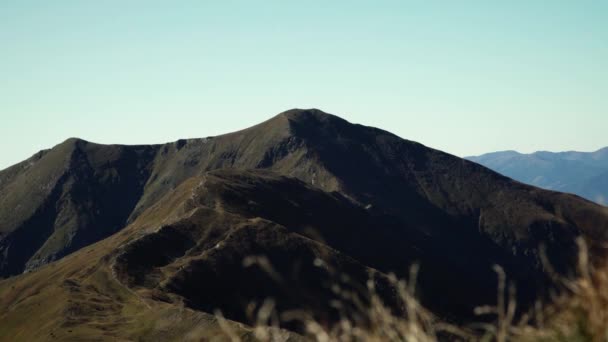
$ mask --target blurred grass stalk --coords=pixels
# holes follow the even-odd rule
[[[303,339],[322,342],[387,341],[429,342],[442,340],[457,341],[495,341],[499,342],[514,341],[564,341],[582,341],[597,342],[608,341],[608,266],[591,264],[586,242],[580,237],[577,241],[579,251],[576,276],[569,278],[561,277],[557,280],[563,290],[553,296],[548,304],[543,304],[539,301],[529,312],[516,319],[517,300],[515,285],[507,282],[507,276],[502,268],[496,264],[494,268],[498,278],[497,306],[476,307],[475,314],[482,316],[490,315],[493,319],[463,326],[458,326],[439,320],[418,302],[415,295],[415,286],[418,266],[414,265],[411,269],[408,281],[398,278],[393,274],[389,274],[389,281],[396,291],[400,303],[405,309],[404,314],[395,315],[378,294],[372,278],[367,283],[367,293],[359,294],[338,285],[332,286],[332,290],[351,306],[338,301],[330,303],[341,313],[338,323],[329,326],[315,320],[312,314],[300,311],[277,312],[275,302],[269,298],[259,306],[252,302],[247,313],[254,318],[253,335],[255,341],[287,341],[294,336],[279,327],[281,322],[300,322],[304,328]],[[251,340],[235,333],[219,311],[215,315],[225,334],[224,338],[234,342]],[[255,257],[266,271],[277,277],[268,260],[262,257]],[[366,314],[363,320],[343,310],[354,306]],[[369,299],[365,302],[360,299],[362,295]],[[253,259],[247,259],[246,264],[251,265]],[[324,263],[316,260],[315,265]]]

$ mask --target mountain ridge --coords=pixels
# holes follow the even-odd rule
[[[519,181],[547,189],[572,193],[604,205],[608,203],[608,186],[603,184],[608,171],[608,146],[593,152],[578,152],[574,151],[556,152],[539,151],[527,154],[511,151],[493,152],[478,156],[466,158]]]
[[[210,138],[186,139],[162,145],[100,145],[73,138],[0,174],[0,220],[0,273],[8,279],[1,281],[0,319],[23,333],[27,323],[19,321],[35,304],[58,310],[50,326],[59,330],[68,322],[81,319],[81,334],[98,329],[99,318],[91,303],[108,302],[117,307],[159,308],[178,316],[185,312],[207,315],[220,308],[230,319],[250,324],[243,311],[249,302],[261,302],[264,296],[276,297],[285,311],[303,306],[329,323],[335,321],[335,312],[324,304],[336,298],[324,285],[334,279],[328,267],[319,269],[317,262],[351,274],[352,286],[363,286],[372,273],[382,287],[390,272],[405,277],[413,264],[420,264],[418,291],[423,304],[440,316],[463,322],[473,317],[473,308],[496,300],[496,280],[492,265],[500,264],[517,287],[522,309],[547,293],[552,283],[542,262],[541,244],[557,272],[567,274],[575,264],[577,237],[587,240],[594,260],[604,257],[604,242],[608,241],[608,209],[573,195],[544,190],[522,184],[482,166],[378,129],[355,124],[314,109],[287,111],[248,129]],[[258,265],[244,270],[244,261],[264,255],[289,287],[299,291],[284,292]],[[142,319],[162,319],[155,312],[132,316],[118,312],[102,320],[128,316],[134,321],[119,329],[132,329]],[[71,298],[76,292],[88,299],[72,304],[54,302],[53,298]],[[31,288],[38,288],[43,279],[51,279],[37,296],[26,296]],[[15,211],[16,206],[25,202],[32,205]],[[115,331],[107,330],[124,337],[127,330]],[[79,319],[71,312],[84,312]],[[300,269],[302,278],[291,271]],[[390,290],[384,294],[390,300]]]

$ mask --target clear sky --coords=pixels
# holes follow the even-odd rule
[[[0,169],[73,136],[101,143],[155,143],[220,134],[250,126],[289,108],[318,108],[355,122],[382,128],[404,137],[461,156],[508,149],[526,152],[537,150],[593,150],[608,145],[608,0],[535,1],[370,1],[271,1],[184,1],[0,0]]]

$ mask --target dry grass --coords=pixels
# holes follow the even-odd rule
[[[566,290],[553,299],[551,304],[543,310],[545,320],[540,320],[536,330],[540,340],[553,341],[590,341],[595,342],[608,341],[608,267],[603,263],[599,265],[591,263],[585,242],[581,239],[577,241],[579,246],[578,273],[574,279],[562,279],[561,283]]]
[[[337,308],[353,308],[343,303],[348,302],[364,312],[364,318],[341,309],[341,318],[338,323],[329,326],[318,322],[309,313],[293,311],[280,313],[276,311],[274,301],[270,299],[250,310],[254,318],[253,339],[261,341],[288,341],[294,336],[279,328],[281,323],[297,321],[304,327],[303,337],[307,340],[323,342],[343,341],[347,342],[364,341],[405,341],[426,342],[446,340],[453,341],[582,341],[597,342],[608,341],[608,267],[591,264],[585,243],[579,239],[579,259],[577,276],[570,278],[559,278],[562,290],[553,296],[549,304],[544,305],[539,302],[528,314],[516,315],[517,304],[515,287],[507,281],[507,276],[499,266],[495,266],[499,284],[497,294],[497,305],[476,308],[475,314],[493,318],[483,323],[462,326],[455,326],[439,320],[419,304],[414,293],[417,269],[413,267],[408,280],[397,279],[394,275],[389,275],[389,281],[396,291],[401,305],[405,308],[404,313],[396,316],[376,292],[374,281],[370,280],[365,293],[337,289],[343,302],[337,301],[331,304]],[[215,314],[225,334],[223,338],[235,342],[242,341],[242,337],[230,330],[230,326],[219,311]],[[366,296],[366,300],[361,300],[362,296]]]

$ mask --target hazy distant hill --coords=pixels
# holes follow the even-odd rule
[[[575,194],[604,205],[608,203],[608,147],[592,152],[561,152],[557,153],[541,151],[529,154],[523,154],[513,151],[496,152],[467,158],[502,174],[519,181],[547,189]]]
[[[374,276],[380,290],[391,271],[400,277],[407,276],[411,265],[419,262],[418,292],[422,302],[436,314],[460,322],[473,317],[473,308],[496,300],[497,281],[492,266],[499,263],[516,285],[521,306],[531,303],[548,285],[539,247],[543,243],[555,270],[564,271],[574,264],[575,237],[586,237],[593,253],[608,240],[608,209],[572,195],[548,191],[516,182],[479,165],[372,127],[353,124],[336,116],[315,109],[286,111],[254,127],[224,135],[151,146],[100,145],[73,138],[0,173],[0,277],[8,277],[0,283],[0,339],[18,336],[20,340],[159,340],[210,339],[219,328],[211,313],[220,308],[229,319],[249,323],[248,306],[274,297],[280,310],[305,309],[329,325],[337,319],[332,281],[343,281],[346,288],[366,288],[367,277]],[[264,256],[274,271],[247,261]]]

